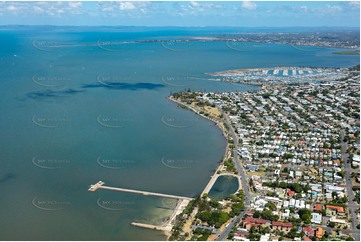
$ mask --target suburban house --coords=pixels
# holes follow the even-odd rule
[[[306,235],[306,236],[311,237],[315,236],[315,231],[310,227],[312,226],[307,226],[309,227],[303,227],[302,230]]]
[[[292,227],[292,223],[288,223],[278,222],[273,221],[271,225],[272,230],[279,229],[277,230],[288,232]]]
[[[246,228],[248,230],[252,229],[250,228],[253,227],[257,227],[262,226],[260,227],[266,226],[270,224],[268,220],[252,218],[246,218],[243,222],[244,228]]]
[[[323,229],[320,227],[318,227],[316,231],[316,237],[320,239],[322,238],[323,234]]]

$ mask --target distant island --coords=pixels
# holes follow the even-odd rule
[[[239,46],[239,44],[246,43],[257,43],[280,44],[288,44],[294,46],[312,46],[334,48],[343,48],[358,49],[356,50],[351,50],[359,53],[360,39],[359,35],[360,35],[359,31],[343,31],[339,30],[335,31],[325,32],[312,31],[308,32],[272,32],[271,30],[259,32],[245,32],[241,30],[221,34],[216,31],[210,32],[203,32],[198,36],[172,36],[171,38],[143,40],[139,42],[195,42],[218,41],[226,41],[231,49],[233,46],[236,50],[241,47],[243,51],[247,46]]]
[[[360,55],[360,50],[358,49],[356,50],[341,51],[333,52],[333,54],[344,55]]]

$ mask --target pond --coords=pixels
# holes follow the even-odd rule
[[[226,176],[222,176],[218,177],[215,183],[211,189],[208,195],[213,198],[222,199],[223,199],[232,194],[236,192],[237,192],[239,185],[238,178],[231,176],[230,176],[224,175]]]

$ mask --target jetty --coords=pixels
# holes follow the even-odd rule
[[[101,181],[98,181],[96,184],[92,185],[91,184],[88,190],[89,191],[93,192],[97,190],[97,189],[102,187],[105,183]]]
[[[166,198],[174,199],[191,200],[192,198],[181,196],[173,195],[158,193],[144,191],[138,190],[129,189],[112,187],[106,186],[102,186],[99,188],[104,189],[118,191],[123,192],[139,194],[146,196],[156,196]]]
[[[160,193],[151,192],[138,190],[132,189],[118,188],[116,187],[104,186],[105,183],[101,181],[100,181],[93,185],[90,185],[90,188],[87,190],[93,192],[97,190],[98,189],[103,189],[116,191],[123,192],[138,194],[146,196],[154,196],[172,199],[191,200],[193,199],[191,198],[182,196],[172,195]]]

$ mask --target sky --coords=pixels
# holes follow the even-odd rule
[[[37,25],[96,26],[100,25],[117,26],[221,26],[248,27],[289,27],[296,26],[309,27],[332,26],[359,27],[360,19],[360,1],[355,1],[316,1],[238,1],[227,2],[223,1],[200,2],[192,1],[105,1],[100,2],[92,1],[63,1],[33,2],[23,1],[17,2],[6,1],[0,3],[0,25]]]

